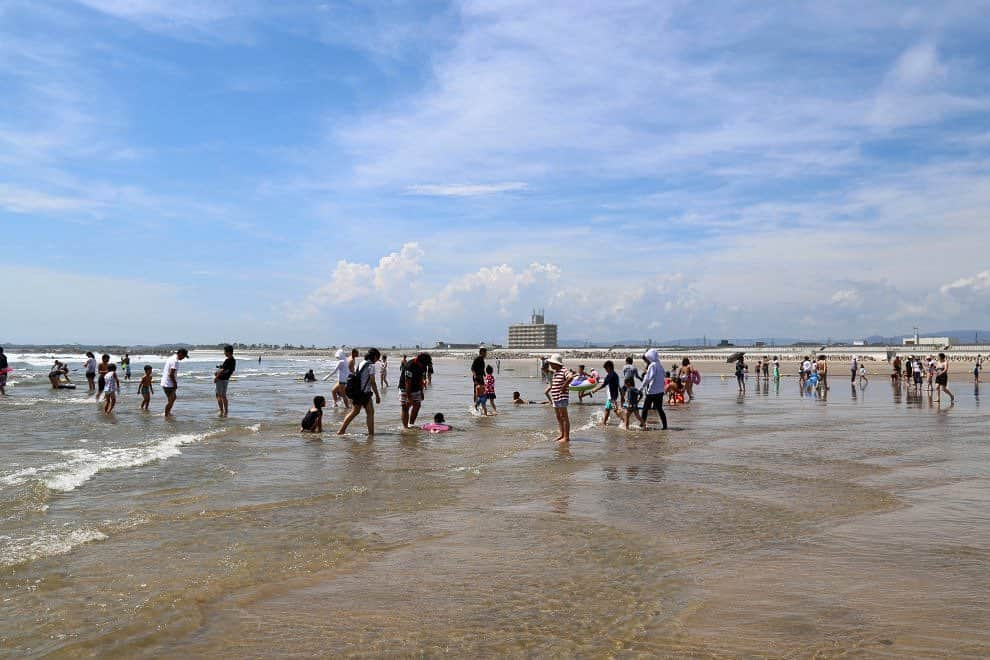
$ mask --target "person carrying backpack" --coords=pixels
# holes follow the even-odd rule
[[[375,364],[379,361],[381,354],[377,348],[370,348],[363,360],[357,363],[353,372],[348,376],[345,387],[345,394],[353,404],[338,431],[337,435],[343,435],[351,422],[362,410],[366,411],[368,432],[368,436],[374,436],[374,405],[371,399],[374,394],[374,403],[380,404],[381,400],[375,377]]]

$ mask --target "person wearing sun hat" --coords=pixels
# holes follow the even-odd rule
[[[567,407],[569,402],[569,385],[575,376],[574,372],[564,368],[560,354],[553,354],[547,361],[553,374],[550,383],[545,390],[545,395],[552,405],[561,434],[555,439],[559,443],[564,444],[570,442],[570,424]]]

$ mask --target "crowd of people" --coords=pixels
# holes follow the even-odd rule
[[[603,362],[604,377],[580,364],[576,371],[566,368],[559,353],[541,359],[541,371],[546,383],[543,401],[529,401],[513,391],[512,405],[539,404],[552,406],[559,431],[556,442],[570,443],[569,401],[573,391],[582,400],[604,390],[606,394],[602,424],[607,426],[613,415],[627,430],[634,418],[642,429],[647,429],[651,410],[656,412],[662,431],[668,428],[664,399],[670,404],[690,402],[701,377],[688,358],[683,358],[680,366],[666,372],[655,348],[642,354],[644,370],[641,374],[632,356],[626,357],[620,375],[611,359]],[[375,405],[381,403],[381,390],[389,386],[387,357],[373,347],[362,356],[356,347],[348,354],[342,348],[335,353],[336,363],[323,381],[336,380],[330,392],[334,407],[342,406],[347,412],[336,433],[343,434],[363,411],[369,436],[375,434]],[[940,403],[943,392],[954,402],[954,394],[948,389],[949,363],[944,352],[934,356],[893,357],[891,380],[898,388],[902,382],[920,391],[926,385]],[[403,354],[398,383],[402,428],[414,428],[434,374],[433,361],[430,353],[422,352],[411,358]],[[98,359],[89,351],[82,365],[90,393],[102,402],[105,415],[113,412],[122,381],[131,379],[130,356],[126,353],[116,365],[106,353]],[[486,347],[480,348],[470,367],[472,404],[477,415],[497,414],[496,374],[500,373],[500,361],[488,365]],[[801,393],[824,396],[829,388],[829,359],[823,353],[814,358],[805,355],[799,366],[798,375]],[[171,417],[178,393],[180,363],[188,357],[188,349],[180,348],[166,359],[159,382],[166,399],[163,415]],[[224,361],[216,367],[213,377],[219,418],[229,415],[228,385],[237,368],[233,345],[224,346]],[[301,423],[301,431],[321,433],[326,397],[317,396]],[[148,412],[154,388],[153,367],[145,364],[138,388],[141,409]],[[780,380],[780,358],[764,356],[756,361],[755,378]],[[53,389],[76,387],[69,379],[70,367],[56,359],[48,375]],[[864,387],[868,384],[867,369],[855,355],[849,365],[850,383]],[[736,360],[734,370],[740,393],[745,393],[750,368],[741,353]],[[9,369],[6,355],[0,346],[0,394],[5,394]],[[434,433],[451,429],[439,412],[432,423],[421,427]],[[983,361],[980,354],[973,367],[974,382],[978,384]],[[317,379],[311,368],[301,380],[314,383]]]

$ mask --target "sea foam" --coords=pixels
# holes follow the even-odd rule
[[[7,485],[16,485],[31,480],[38,480],[51,490],[61,492],[69,492],[83,485],[101,472],[141,466],[181,454],[180,447],[194,443],[220,431],[215,431],[207,434],[181,434],[170,436],[149,444],[131,447],[113,448],[106,448],[96,451],[85,449],[65,450],[61,452],[66,459],[39,467],[28,468],[9,474],[0,476],[0,483]]]

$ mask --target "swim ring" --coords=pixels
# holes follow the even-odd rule
[[[446,424],[429,423],[422,425],[422,429],[431,433],[441,433],[450,431],[452,427]]]

